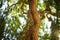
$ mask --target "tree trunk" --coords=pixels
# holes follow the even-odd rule
[[[26,40],[38,40],[38,33],[40,21],[40,19],[38,15],[38,11],[36,9],[36,0],[28,0],[29,4],[29,10],[33,20],[33,25],[29,27],[29,30],[27,34],[29,35],[26,36]],[[27,39],[27,37],[28,37],[28,38]]]
[[[25,28],[27,31],[25,33],[25,40],[38,40],[38,34],[39,28],[40,20],[38,12],[36,8],[36,0],[28,0],[29,4],[29,10],[28,17],[30,21],[29,24],[27,24]],[[19,40],[22,40],[20,39],[19,38],[18,36],[18,39]]]

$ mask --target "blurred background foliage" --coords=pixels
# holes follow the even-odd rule
[[[27,15],[29,8],[28,0],[0,0],[0,27],[1,25],[0,30],[0,35],[1,33],[0,39],[5,40],[17,40],[18,35],[20,35],[20,32],[25,31],[23,29],[26,25],[26,24],[29,20],[28,21]],[[40,28],[38,36],[39,40],[51,40],[51,37],[53,33],[52,31],[56,32],[54,31],[59,30],[58,34],[55,36],[59,37],[57,40],[59,40],[60,38],[60,14],[59,15],[60,11],[60,3],[56,3],[56,0],[37,0],[36,3],[36,7],[40,15],[39,15],[42,21],[41,20]],[[55,33],[53,34],[55,35]],[[55,26],[54,27],[54,25],[55,25]],[[52,26],[53,26],[53,27],[52,28]],[[57,30],[54,30],[55,29]],[[58,36],[58,35],[59,35],[59,36]]]

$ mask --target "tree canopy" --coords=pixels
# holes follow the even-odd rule
[[[28,31],[29,28],[25,26],[29,25],[27,26],[31,25],[29,26],[35,25],[36,27],[35,23],[35,21],[37,23],[38,23],[39,21],[40,23],[39,26],[39,31],[37,28],[38,32],[38,40],[60,40],[60,0],[36,0],[35,4],[36,2],[36,5],[33,5],[34,1],[33,3],[33,0],[0,0],[0,32],[1,36],[0,34],[0,39],[7,40],[16,40],[21,37],[18,35],[21,35],[22,39],[22,40],[26,40],[25,39],[26,36],[24,32],[25,32],[27,28]],[[40,21],[38,20],[37,22],[36,21],[36,20],[37,19],[33,19],[35,18],[39,19],[40,19]],[[35,13],[34,15],[33,9],[35,12]],[[39,18],[36,16],[38,15],[39,17]],[[38,12],[38,14],[37,14],[36,13]],[[31,15],[32,12],[32,17]],[[31,28],[33,29],[32,26]],[[36,7],[36,11],[35,9]],[[30,11],[30,15],[29,13]]]

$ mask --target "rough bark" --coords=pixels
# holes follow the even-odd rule
[[[38,12],[36,8],[36,0],[28,0],[29,4],[29,10],[28,17],[30,21],[29,24],[28,23],[26,27],[25,28],[27,29],[24,29],[28,31],[25,31],[25,40],[38,40],[38,34],[39,28],[40,20]],[[22,40],[20,39],[19,38],[18,36],[18,39],[19,40]]]
[[[30,36],[26,36],[26,40],[38,40],[38,33],[40,21],[40,19],[38,15],[38,11],[36,9],[36,0],[28,0],[29,4],[29,10],[33,20],[33,25],[29,27],[29,30],[28,33],[29,31],[28,35]],[[30,38],[27,38],[28,37]]]

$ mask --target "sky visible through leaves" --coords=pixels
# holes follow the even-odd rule
[[[4,18],[5,18],[6,24],[5,24],[5,29],[4,29],[4,37],[2,38],[2,40],[6,39],[6,40],[17,40],[17,37],[20,32],[23,31],[23,29],[26,24],[27,23],[28,19],[27,19],[27,15],[26,14],[23,14],[23,11],[26,13],[27,13],[28,10],[29,10],[29,5],[26,4],[24,4],[25,6],[22,6],[23,3],[22,3],[22,0],[20,4],[13,5],[12,7],[10,7],[13,4],[17,3],[19,0],[9,0],[9,3],[8,0],[4,0],[2,7],[0,9],[1,10],[1,13],[0,16],[3,15]],[[46,37],[46,40],[49,40],[51,35],[51,24],[52,24],[52,21],[49,21],[48,18],[46,17],[46,14],[45,14],[45,18],[41,21],[40,30],[39,30],[39,34],[38,34],[39,35],[39,40],[45,40],[43,38],[45,38]],[[46,9],[46,6],[44,5],[44,0],[39,0],[39,2],[37,3],[37,10],[39,11],[39,10],[44,11]],[[51,17],[53,21],[55,21],[56,24],[56,20],[55,19],[57,19],[57,17],[49,14],[48,14],[48,17]],[[56,10],[55,7],[52,6],[50,6],[51,12],[56,13]],[[58,36],[60,40],[60,34]],[[4,14],[4,13],[6,11],[7,13]],[[22,6],[22,9],[21,6]],[[8,9],[10,9],[8,10]],[[20,6],[19,6],[20,5]],[[9,7],[10,7],[10,8]],[[8,12],[7,11],[8,11]],[[48,39],[49,38],[49,39]]]

